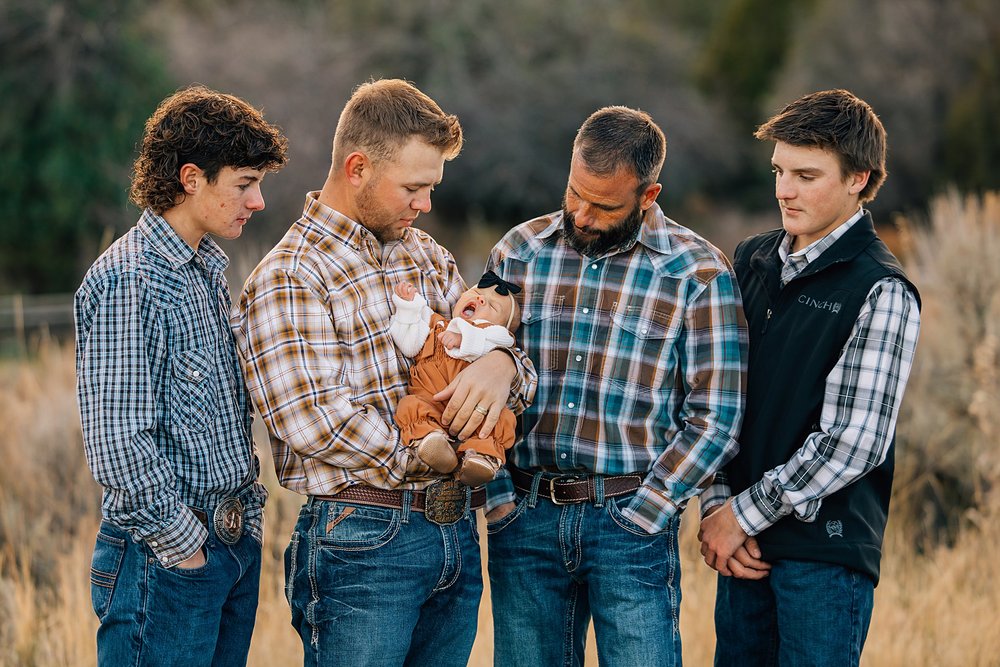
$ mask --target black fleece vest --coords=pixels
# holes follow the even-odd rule
[[[765,472],[789,460],[811,432],[818,431],[826,378],[838,360],[872,285],[890,275],[903,280],[919,299],[916,290],[906,278],[899,263],[875,233],[870,215],[866,213],[851,229],[782,289],[780,285],[781,260],[778,251],[783,235],[781,229],[749,238],[736,249],[735,265],[750,332],[747,402],[738,455],[726,468],[734,496],[760,480]],[[757,536],[765,560],[793,559],[829,562],[862,571],[878,582],[882,540],[888,512],[894,464],[894,433],[890,436],[889,454],[881,465],[847,487],[823,499],[817,520],[809,523],[787,516]]]

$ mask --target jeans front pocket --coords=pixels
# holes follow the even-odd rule
[[[360,551],[377,549],[388,544],[399,531],[401,522],[401,510],[387,509],[376,507],[326,502],[320,513],[316,528],[318,545],[322,548],[338,551]]]
[[[103,621],[109,610],[118,576],[120,572],[126,546],[123,538],[99,532],[96,539],[92,560],[90,577],[92,604],[95,612],[99,620]]]
[[[492,535],[500,532],[513,523],[524,511],[527,505],[527,496],[517,496],[515,500],[515,506],[513,510],[496,521],[491,522],[487,522],[486,526],[488,535]]]
[[[654,538],[665,533],[671,529],[676,529],[674,521],[669,522],[660,530],[654,533],[649,533],[642,527],[624,516],[619,505],[619,500],[627,504],[632,497],[631,495],[623,498],[611,498],[606,504],[608,513],[613,522],[626,531],[636,536],[648,538]]]

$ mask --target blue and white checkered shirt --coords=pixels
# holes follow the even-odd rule
[[[267,491],[255,481],[260,470],[250,431],[252,413],[228,323],[231,300],[224,272],[229,260],[216,243],[206,236],[195,253],[162,217],[146,210],[132,229],[110,247],[91,267],[75,297],[77,387],[86,457],[96,480],[104,487],[103,512],[105,519],[131,533],[136,541],[144,540],[167,568],[191,557],[207,539],[206,529],[189,508],[211,510],[223,498],[241,490],[249,533],[260,542],[262,513]]]

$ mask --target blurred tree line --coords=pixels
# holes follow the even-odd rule
[[[428,223],[444,241],[471,228],[489,230],[494,238],[518,221],[558,208],[564,188],[573,134],[584,118],[601,105],[623,104],[648,110],[668,133],[668,153],[660,202],[672,217],[698,230],[729,210],[747,214],[773,210],[767,148],[752,140],[753,127],[790,100],[812,90],[845,86],[869,101],[881,116],[890,134],[890,177],[873,209],[885,221],[891,212],[923,208],[932,195],[952,183],[965,192],[1000,186],[1000,19],[988,0],[768,0],[549,0],[431,0],[403,3],[392,0],[262,0],[253,4],[231,0],[164,0],[151,4],[130,0],[0,0],[0,291],[71,291],[99,250],[133,223],[138,213],[126,203],[127,180],[142,125],[158,101],[178,87],[195,81],[245,97],[286,130],[291,142],[289,167],[264,182],[268,207],[245,233],[253,241],[268,247],[300,213],[303,193],[320,186],[327,171],[333,130],[342,105],[356,84],[375,76],[409,78],[462,120],[468,141],[462,156],[448,166]]]

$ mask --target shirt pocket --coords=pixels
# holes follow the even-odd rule
[[[612,333],[604,375],[625,395],[631,397],[658,392],[668,387],[663,386],[671,382],[679,362],[674,347],[680,326],[679,317],[663,311],[644,308],[640,306],[628,306],[612,311]]]
[[[204,349],[194,349],[177,352],[172,360],[173,382],[171,404],[171,414],[175,423],[185,429],[198,432],[205,431],[214,420],[218,412],[214,373],[214,350]]]
[[[537,294],[525,299],[521,315],[521,328],[517,335],[523,347],[528,354],[537,370],[557,370],[565,367],[566,342],[561,339],[564,296],[555,296],[545,300],[544,294]]]

